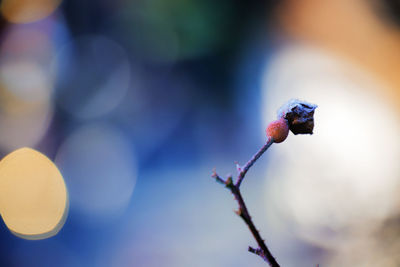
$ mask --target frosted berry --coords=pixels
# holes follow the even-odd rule
[[[280,143],[284,141],[287,137],[289,132],[289,128],[287,120],[283,118],[277,120],[270,123],[267,127],[266,132],[267,136],[273,138],[274,142],[276,143]]]

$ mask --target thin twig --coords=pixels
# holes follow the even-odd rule
[[[278,267],[280,266],[269,250],[253,222],[246,206],[240,191],[240,186],[247,172],[250,168],[273,143],[273,139],[269,138],[265,145],[242,167],[236,163],[236,166],[238,173],[237,181],[234,185],[231,175],[225,180],[218,175],[214,169],[212,176],[218,182],[225,185],[231,192],[237,202],[239,207],[235,214],[240,216],[247,225],[258,245],[260,247],[256,249],[249,247],[249,251],[258,255],[264,260],[272,267]]]
[[[237,167],[239,173],[238,178],[236,184],[237,187],[241,187],[240,186],[247,172],[252,166],[261,156],[273,143],[273,139],[271,138],[269,138],[266,143],[243,167]]]
[[[212,176],[218,182],[225,185],[232,193],[239,206],[238,210],[236,212],[244,221],[247,225],[258,245],[258,248],[249,247],[249,252],[259,255],[262,258],[272,267],[279,267],[279,265],[270,252],[264,241],[261,237],[250,216],[240,191],[240,186],[244,179],[244,178],[248,171],[254,164],[274,142],[280,143],[286,139],[289,130],[295,134],[313,134],[314,120],[313,116],[317,105],[312,104],[302,101],[296,99],[292,99],[279,109],[278,114],[278,120],[271,122],[266,129],[268,140],[260,150],[242,167],[236,162],[236,167],[238,174],[236,183],[233,183],[231,175],[225,180],[220,177],[214,170]]]
[[[262,253],[260,256],[269,263],[271,267],[279,267],[279,265],[269,250],[261,236],[255,226],[248,211],[244,201],[241,194],[240,189],[235,185],[234,185],[230,188],[232,193],[237,201],[239,205],[239,209],[236,213],[244,220],[256,241]]]
[[[261,249],[259,248],[256,249],[250,246],[248,247],[248,251],[257,255],[265,259],[266,262],[267,260],[265,258],[265,257]]]

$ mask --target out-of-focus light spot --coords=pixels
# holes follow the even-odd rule
[[[36,21],[44,18],[48,16],[55,11],[55,10],[60,4],[62,0],[3,0],[0,6],[0,10],[4,18],[10,22],[15,23],[28,23]]]
[[[179,42],[177,34],[173,27],[170,20],[164,16],[156,16],[151,11],[144,9],[139,9],[136,7],[133,14],[125,15],[130,22],[125,22],[132,26],[128,29],[129,33],[125,35],[128,39],[128,43],[132,46],[132,50],[140,59],[154,63],[166,63],[170,64],[175,63],[179,56]]]
[[[64,224],[67,215],[68,199],[66,187],[62,176],[56,166],[44,155],[32,149],[26,148],[22,148],[11,153],[1,160],[0,165],[0,213],[7,227],[15,234],[20,237],[27,239],[43,239],[57,234]]]
[[[398,7],[398,1],[394,0],[382,1],[372,0],[340,1],[326,1],[310,0],[296,1],[290,0],[284,2],[282,6],[278,9],[277,15],[281,20],[282,29],[293,38],[300,39],[328,49],[346,57],[372,72],[386,83],[386,86],[392,87],[391,97],[399,99],[399,93],[400,77],[399,73],[400,65],[400,34],[399,27],[395,27],[385,22],[386,19],[383,10],[380,10],[380,5],[386,6],[390,3],[395,3]]]
[[[350,242],[364,235],[368,235],[387,218],[396,213],[396,207],[399,183],[398,179],[400,154],[398,134],[400,130],[399,117],[395,107],[383,96],[385,88],[376,82],[371,76],[348,64],[336,59],[317,49],[294,46],[283,50],[270,65],[264,80],[264,125],[276,117],[276,111],[281,104],[294,97],[307,100],[319,106],[315,113],[315,121],[314,136],[291,136],[275,151],[271,150],[267,176],[272,178],[268,184],[268,203],[278,203],[282,221],[289,216],[295,223],[295,233],[322,246],[337,247],[345,241]]]
[[[99,36],[85,36],[65,46],[59,53],[57,57],[59,66],[56,69],[58,80],[56,94],[57,100],[60,106],[67,111],[78,118],[85,119],[102,116],[113,110],[122,100],[126,94],[130,81],[130,65],[126,54],[122,47],[115,42],[105,37]]]
[[[15,23],[29,23],[40,20],[45,18],[55,11],[55,10],[60,4],[62,0],[3,0],[0,6],[0,10],[4,18],[10,22]]]
[[[0,136],[0,147],[7,150],[13,150],[22,146],[34,146],[43,136],[46,132],[52,115],[52,109],[50,101],[52,86],[51,78],[47,74],[41,67],[33,62],[25,61],[11,61],[0,65],[0,102],[2,109],[0,112],[0,123],[2,126],[2,132]]]
[[[66,182],[70,191],[71,211],[77,210],[84,214],[83,219],[87,219],[94,218],[98,221],[110,219],[115,216],[118,216],[127,206],[133,191],[136,179],[136,163],[129,140],[119,131],[111,126],[107,125],[90,125],[79,129],[69,136],[61,146],[57,154],[56,160],[57,164],[67,178]]]
[[[48,78],[41,68],[33,63],[29,62],[14,62],[16,63],[11,63],[1,66],[0,70],[0,74],[3,86],[7,89],[8,93],[10,93],[10,98],[15,98],[20,101],[25,102],[40,103],[48,101],[49,97],[50,97],[49,92],[51,87],[50,82]]]
[[[231,18],[233,10],[228,2],[222,1],[215,2],[199,1],[190,1],[172,0],[168,1],[158,0],[150,0],[141,2],[130,2],[129,7],[116,17],[117,23],[123,27],[123,38],[132,46],[135,56],[143,60],[153,63],[172,64],[179,60],[198,57],[208,53],[220,46],[226,36],[227,31],[227,23]],[[131,26],[126,28],[127,23]]]
[[[54,53],[54,49],[50,34],[42,29],[43,24],[32,24],[30,25],[12,25],[7,29],[4,40],[0,47],[1,58],[3,63],[5,62],[22,60],[27,61],[33,61],[42,66],[48,68],[53,59]]]

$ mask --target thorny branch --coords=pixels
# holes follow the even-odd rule
[[[256,241],[259,247],[256,249],[249,247],[249,251],[258,255],[262,258],[272,267],[278,267],[280,266],[269,250],[257,229],[254,224],[246,206],[240,191],[240,186],[246,174],[250,168],[273,143],[273,139],[269,138],[265,145],[241,168],[237,163],[237,167],[238,175],[237,180],[235,184],[233,183],[232,176],[230,176],[225,180],[218,175],[214,169],[212,176],[218,182],[225,185],[225,187],[229,189],[237,202],[239,207],[235,214],[240,216],[247,225],[252,234]]]
[[[247,225],[258,245],[258,248],[249,247],[248,251],[257,255],[263,259],[272,267],[278,267],[280,266],[269,250],[264,241],[261,237],[259,232],[256,228],[246,206],[240,191],[240,186],[244,178],[248,171],[263,154],[274,142],[279,143],[285,140],[288,134],[289,130],[294,134],[312,134],[314,126],[314,111],[317,106],[306,102],[295,99],[289,101],[278,110],[278,120],[270,123],[266,130],[268,140],[258,152],[243,166],[241,166],[236,162],[236,168],[238,173],[236,183],[233,183],[232,176],[230,175],[225,179],[221,178],[214,169],[212,176],[218,182],[222,184],[231,191],[239,206],[236,214],[240,216]]]

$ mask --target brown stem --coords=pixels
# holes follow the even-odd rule
[[[274,142],[272,138],[269,138],[266,143],[243,167],[237,167],[239,174],[238,173],[238,178],[236,184],[237,187],[239,188],[245,176],[248,171],[253,165],[261,156],[273,143]]]
[[[260,247],[256,249],[249,247],[249,251],[258,255],[262,258],[272,267],[280,267],[276,260],[272,255],[254,224],[248,211],[240,191],[240,185],[244,178],[247,172],[250,168],[273,143],[273,139],[269,138],[266,144],[245,164],[243,168],[237,164],[238,176],[236,184],[233,183],[231,175],[225,180],[220,177],[214,170],[212,176],[218,182],[223,184],[230,190],[238,204],[240,208],[236,212],[243,220],[247,225],[258,245]]]
[[[261,236],[255,226],[248,211],[242,196],[240,190],[236,185],[232,185],[230,188],[231,191],[239,205],[239,209],[236,213],[244,220],[256,241],[262,253],[258,254],[260,256],[265,260],[268,262],[271,267],[278,267],[280,266],[269,250]]]

